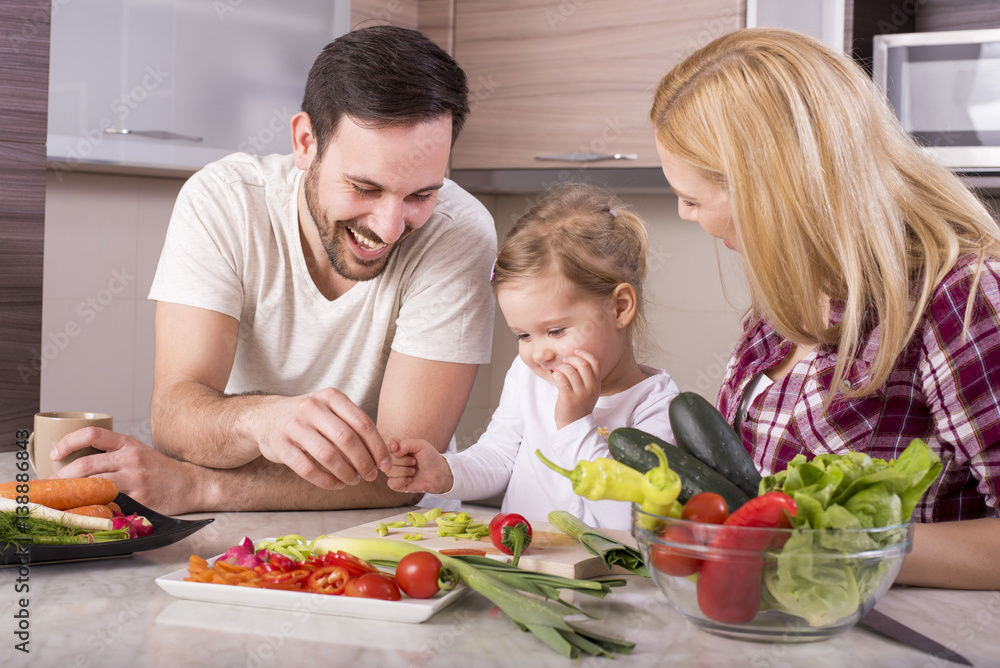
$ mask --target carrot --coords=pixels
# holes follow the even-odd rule
[[[124,516],[124,514],[121,509],[119,505],[113,501],[105,504],[112,513],[113,517]]]
[[[67,510],[67,512],[72,514],[106,518],[107,519],[113,519],[114,516],[111,510],[107,505],[92,504]]]
[[[57,510],[62,510],[95,504],[105,504],[114,501],[119,492],[117,484],[111,480],[102,478],[78,478],[76,479],[50,479],[32,480],[27,483],[29,502],[38,504]],[[16,489],[26,483],[9,482],[0,484],[0,497],[15,500],[21,495]]]

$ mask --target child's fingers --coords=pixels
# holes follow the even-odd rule
[[[390,476],[387,482],[387,486],[392,490],[398,492],[405,492],[409,491],[407,488],[410,483],[411,477],[400,477],[396,478]]]
[[[570,392],[573,388],[568,378],[558,368],[552,372],[552,381],[560,392]]]
[[[392,468],[386,473],[387,477],[397,479],[411,477],[414,475],[416,469],[412,466],[401,466],[394,464]]]

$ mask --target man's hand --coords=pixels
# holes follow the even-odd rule
[[[194,483],[193,465],[171,459],[130,436],[95,427],[89,427],[67,434],[52,451],[52,458],[57,461],[70,453],[86,447],[92,447],[104,452],[79,458],[54,473],[51,478],[79,478],[96,476],[113,480],[122,492],[141,504],[165,515],[187,512],[189,508],[199,506],[193,496],[203,491]]]
[[[392,459],[385,443],[371,419],[343,393],[331,388],[300,396],[282,398],[265,406],[253,419],[258,425],[260,452],[267,460],[285,465],[307,481],[326,489],[342,489],[345,484],[354,485],[363,480],[372,481],[377,477],[379,469],[389,471],[392,466]]]
[[[394,440],[390,441],[390,447],[393,451],[393,467],[387,472],[389,489],[399,492],[426,492],[434,494],[446,492],[452,488],[454,481],[450,467],[446,460],[429,441],[418,439],[407,439],[402,441]]]
[[[552,374],[553,381],[558,390],[558,397],[555,408],[555,420],[558,430],[592,413],[600,395],[601,379],[599,364],[594,356],[582,350],[576,350],[573,355],[565,358],[563,362]]]

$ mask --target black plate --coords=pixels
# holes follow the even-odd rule
[[[115,501],[126,515],[137,514],[146,518],[153,524],[153,532],[147,536],[124,540],[89,544],[52,546],[48,545],[28,545],[29,564],[87,560],[127,556],[135,552],[156,549],[177,542],[212,522],[215,518],[208,518],[194,521],[177,519],[157,513],[140,504],[125,494],[119,494]],[[0,564],[5,565],[21,564],[21,556],[13,545],[4,545],[0,554]]]

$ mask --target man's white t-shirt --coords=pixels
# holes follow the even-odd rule
[[[303,172],[294,165],[292,156],[234,154],[205,167],[184,185],[176,202],[149,299],[214,310],[240,321],[234,366],[226,390],[229,394],[256,392],[293,396],[328,387],[340,389],[375,421],[382,379],[390,350],[421,359],[468,364],[488,363],[490,356],[495,302],[488,279],[496,251],[496,235],[492,218],[479,201],[446,179],[433,216],[396,248],[379,277],[356,284],[334,301],[322,296],[308,271],[300,239],[297,190]]]

